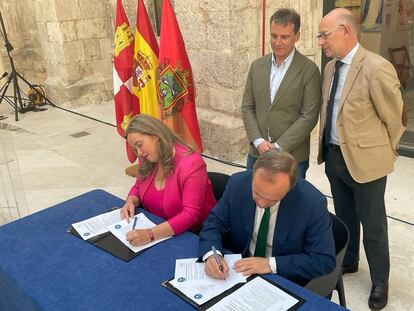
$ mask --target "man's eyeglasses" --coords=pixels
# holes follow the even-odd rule
[[[329,34],[330,34],[337,29],[342,26],[346,26],[344,24],[340,24],[335,27],[331,29],[330,30],[325,32],[321,32],[317,33],[316,37],[318,41],[319,40],[325,40],[327,39]]]

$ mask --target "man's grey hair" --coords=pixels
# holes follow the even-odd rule
[[[274,181],[276,173],[285,173],[289,176],[290,180],[290,185],[292,188],[296,181],[297,173],[297,163],[295,158],[290,154],[279,149],[270,149],[264,153],[258,158],[253,167],[253,174],[260,169],[264,170],[266,173],[265,178],[269,181]]]
[[[283,8],[278,10],[271,16],[270,21],[270,25],[271,23],[280,24],[285,26],[289,23],[292,23],[294,26],[294,31],[295,35],[300,29],[301,22],[300,21],[300,16],[294,9],[288,8]]]
[[[340,14],[338,17],[337,22],[338,26],[339,24],[343,24],[353,27],[351,28],[355,28],[356,24],[355,18],[353,14],[351,13],[349,14]]]

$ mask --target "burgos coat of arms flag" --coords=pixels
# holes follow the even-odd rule
[[[160,45],[158,71],[157,92],[161,108],[162,120],[166,124],[199,152],[203,151],[195,104],[195,95],[194,84],[191,66],[186,52],[184,43],[177,20],[169,0],[163,0]]]

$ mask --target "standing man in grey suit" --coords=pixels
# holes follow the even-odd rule
[[[373,310],[381,310],[388,302],[388,284],[390,265],[386,214],[384,198],[387,175],[393,171],[399,140],[403,132],[402,118],[403,102],[400,90],[400,84],[392,64],[382,57],[363,48],[358,42],[355,23],[351,12],[340,7],[327,14],[320,23],[317,38],[326,56],[335,58],[325,67],[323,90],[323,103],[321,111],[318,164],[325,161],[325,171],[330,183],[336,213],[346,224],[350,233],[350,241],[345,255],[342,269],[342,273],[352,273],[358,270],[360,239],[360,223],[363,230],[363,242],[369,266],[372,284],[368,305]]]
[[[321,79],[319,70],[316,64],[298,52],[295,48],[295,44],[300,38],[300,15],[292,9],[279,9],[270,17],[270,40],[272,52],[254,61],[251,65],[248,75],[242,102],[242,108],[243,120],[250,146],[247,162],[247,168],[252,169],[254,163],[259,155],[272,148],[279,148],[292,154],[298,163],[298,176],[304,178],[309,165],[310,133],[317,123],[321,102]]]

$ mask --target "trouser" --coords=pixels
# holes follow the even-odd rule
[[[384,197],[386,185],[386,176],[370,182],[364,183],[358,183],[351,176],[346,166],[340,147],[335,145],[330,144],[327,150],[325,166],[325,171],[330,183],[336,215],[344,221],[348,228],[350,233],[350,238],[343,265],[351,266],[358,265],[359,258],[360,238],[360,224],[362,224],[363,236],[363,243],[369,266],[372,283],[376,286],[387,284],[388,282],[390,266],[386,212],[385,207]]]

